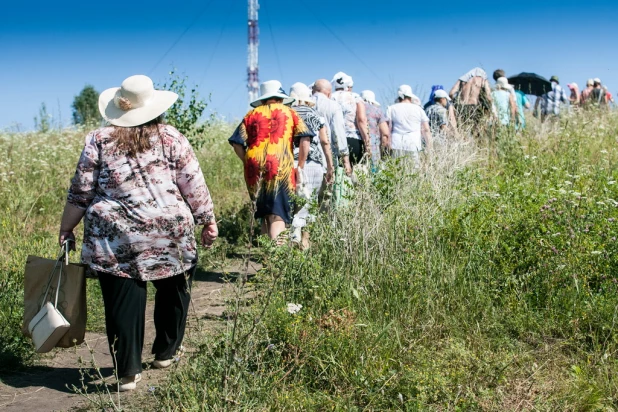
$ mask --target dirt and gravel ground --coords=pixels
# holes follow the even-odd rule
[[[57,349],[39,362],[36,366],[7,375],[0,376],[0,410],[8,412],[19,411],[61,411],[87,409],[90,401],[72,391],[71,386],[88,388],[89,396],[97,396],[93,378],[87,376],[82,384],[82,369],[80,369],[80,359],[83,368],[89,368],[93,361],[100,369],[107,382],[113,382],[112,360],[105,335],[96,333],[87,333],[86,342],[75,349]],[[221,326],[225,315],[225,299],[231,297],[233,285],[226,280],[228,275],[233,277],[242,271],[242,261],[237,261],[223,270],[207,272],[198,270],[195,277],[192,293],[193,304],[190,309],[187,327],[187,335],[195,334],[199,324],[199,333],[205,333]],[[147,366],[142,375],[142,380],[135,392],[121,394],[119,399],[110,385],[112,396],[122,404],[132,403],[130,397],[141,392],[147,393],[149,387],[156,386],[166,375],[167,371],[153,369]],[[146,315],[147,319],[143,361],[146,365],[150,365],[154,357],[149,350],[154,339],[153,302],[149,302]],[[250,263],[247,273],[254,274],[261,267],[256,263]],[[191,351],[190,345],[186,350]]]

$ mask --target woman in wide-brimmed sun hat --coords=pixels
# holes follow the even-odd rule
[[[146,300],[146,281],[151,281],[156,289],[154,320],[156,335],[152,350],[155,356],[154,367],[164,368],[170,365],[176,353],[181,350],[190,298],[189,292],[193,269],[197,262],[197,247],[194,232],[195,225],[203,225],[201,244],[209,248],[219,234],[213,211],[213,204],[198,161],[188,140],[176,128],[162,123],[162,116],[179,97],[173,92],[155,90],[151,79],[141,74],[124,79],[121,86],[105,90],[99,97],[99,111],[110,125],[88,133],[69,191],[60,229],[59,240],[61,244],[67,239],[74,238],[73,230],[84,217],[84,236],[81,259],[98,275],[104,301],[107,335],[120,383],[120,391],[133,390],[141,378]]]
[[[306,162],[311,139],[314,135],[294,110],[286,106],[295,100],[285,93],[280,82],[275,79],[260,84],[260,97],[250,104],[255,108],[248,112],[229,140],[235,152],[244,164],[244,175],[249,194],[256,206],[255,217],[262,219],[262,234],[266,234],[280,245],[284,241],[281,235],[292,222],[293,204],[293,196],[296,190],[297,176],[301,174]],[[293,149],[295,143],[299,145],[298,168],[302,171],[295,169]]]

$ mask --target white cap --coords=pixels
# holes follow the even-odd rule
[[[446,91],[442,90],[436,90],[434,93],[434,100],[440,98],[445,98],[450,101],[451,99]]]
[[[594,82],[597,83],[601,84],[601,79],[599,78],[594,78]]]
[[[411,86],[407,85],[403,85],[399,86],[397,94],[398,94],[399,98],[403,99],[403,98],[407,97],[411,98],[414,97]]]
[[[588,79],[586,84],[588,85],[586,86],[593,86],[594,84],[594,80],[595,79],[591,78],[589,79]]]
[[[375,94],[373,91],[369,90],[365,90],[361,92],[361,97],[366,101],[376,106],[380,106],[380,104],[376,101]]]

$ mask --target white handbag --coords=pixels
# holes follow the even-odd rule
[[[44,296],[41,303],[41,308],[28,325],[28,330],[30,333],[37,353],[46,353],[53,349],[62,337],[66,334],[70,327],[69,323],[60,312],[57,308],[58,297],[62,275],[62,267],[61,260],[64,258],[68,263],[68,243],[63,244],[64,255],[59,257],[49,278]],[[52,281],[58,267],[61,267],[58,271],[58,280],[55,295],[54,304],[50,301],[46,302]]]

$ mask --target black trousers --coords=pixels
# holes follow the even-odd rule
[[[131,376],[142,372],[142,362],[141,358],[144,340],[145,317],[147,290],[145,281],[120,277],[101,272],[98,272],[104,303],[107,336],[118,377]],[[152,348],[152,352],[157,360],[167,360],[173,357],[183,341],[190,299],[190,292],[193,270],[185,273],[164,279],[151,281],[156,289],[154,309],[154,321],[156,336]]]
[[[365,151],[365,146],[364,141],[357,139],[351,138],[347,138],[348,147],[349,151],[349,156],[350,164],[353,165],[359,164],[361,160]]]

